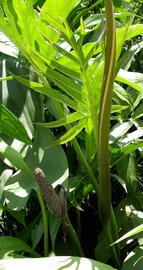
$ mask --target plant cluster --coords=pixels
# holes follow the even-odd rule
[[[0,96],[1,100],[0,109],[0,151],[1,155],[0,164],[1,177],[0,184],[0,258],[48,257],[52,254],[59,255],[87,257],[94,259],[93,266],[97,269],[113,269],[113,267],[124,270],[131,269],[135,264],[137,270],[141,269],[142,253],[143,210],[142,179],[143,135],[143,76],[142,72],[143,26],[141,11],[143,1],[121,0],[94,0],[47,0],[43,1],[27,0],[5,0],[0,2],[0,55],[1,75]]]

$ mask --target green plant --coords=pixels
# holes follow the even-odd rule
[[[87,195],[93,189],[97,194],[99,215],[103,230],[100,236],[107,239],[108,246],[118,238],[118,221],[115,216],[117,209],[113,210],[111,196],[112,188],[110,174],[123,186],[128,194],[137,198],[136,163],[135,150],[143,146],[143,142],[139,138],[142,133],[136,132],[129,140],[130,129],[133,128],[137,131],[141,131],[142,97],[137,91],[142,92],[142,74],[129,71],[133,58],[139,48],[128,47],[128,42],[133,38],[143,33],[143,25],[130,22],[126,27],[122,26],[135,14],[128,12],[114,13],[112,1],[105,0],[105,13],[103,8],[102,13],[89,14],[96,8],[99,13],[98,6],[103,7],[103,1],[98,1],[84,10],[79,1],[63,1],[45,1],[40,8],[35,5],[36,1],[29,0],[20,2],[20,10],[18,1],[14,0],[9,2],[5,1],[0,4],[0,28],[20,50],[24,56],[22,60],[17,54],[17,59],[12,58],[13,68],[8,62],[6,71],[11,74],[6,74],[0,79],[3,83],[3,92],[8,86],[9,95],[2,100],[0,129],[2,133],[2,139],[0,145],[0,150],[4,158],[2,165],[5,170],[2,175],[2,186],[1,207],[4,211],[6,201],[8,209],[20,211],[25,207],[32,190],[36,191],[41,207],[44,229],[45,256],[48,256],[48,233],[46,228],[49,228],[53,251],[57,248],[55,243],[60,225],[59,220],[48,214],[33,173],[36,167],[42,168],[49,182],[54,184],[60,181],[66,188],[69,186],[68,200],[69,204],[69,210],[72,204],[79,208],[84,198],[83,194],[77,203],[76,193],[79,187],[83,190],[84,184],[87,188]],[[72,174],[77,177],[75,184],[68,180],[69,174],[67,159],[72,162],[67,153],[68,149],[72,149],[77,156],[79,163],[77,171],[71,170]],[[120,251],[118,245],[111,245],[109,249],[109,256],[113,261],[115,266],[120,268]],[[80,245],[79,240],[68,242],[69,247],[75,255],[83,255]],[[37,218],[26,230],[34,231],[34,227],[37,223]],[[42,233],[31,243],[34,247],[40,240]],[[7,166],[14,170],[21,169],[13,175],[13,171],[7,171]],[[15,62],[19,64],[19,74],[14,66]],[[18,105],[18,110],[12,107],[13,102]],[[63,150],[59,144],[65,144],[67,149]],[[10,137],[15,139],[13,143],[8,142]],[[41,222],[39,217],[38,227],[40,231]],[[69,188],[74,185],[74,193]],[[75,20],[71,21],[71,19],[76,13]],[[72,235],[72,226],[68,233]],[[20,141],[18,149],[16,140]],[[12,86],[15,90],[10,94]],[[123,142],[128,139],[126,146]],[[117,27],[115,31],[115,18]],[[116,49],[115,46],[115,34],[116,36]],[[87,181],[82,180],[85,176]],[[19,95],[19,86],[21,91]],[[55,171],[55,162],[57,167]],[[103,245],[102,250],[106,247]],[[18,119],[22,120],[23,124]]]

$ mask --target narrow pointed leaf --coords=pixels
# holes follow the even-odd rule
[[[113,243],[115,244],[120,242],[126,239],[127,238],[131,237],[143,231],[143,224],[140,225],[133,229],[128,232],[116,241]]]
[[[64,74],[69,76],[70,77],[75,79],[80,80],[80,73],[76,72],[71,69],[70,69],[67,67],[63,65],[62,65],[55,61],[51,61],[51,65],[59,71]]]
[[[36,123],[36,124],[41,126],[43,127],[50,128],[54,128],[66,125],[74,122],[79,120],[80,119],[84,117],[84,115],[78,112],[75,112],[67,116],[64,116],[66,117],[60,119],[56,121],[45,123]]]
[[[66,104],[68,106],[74,109],[75,110],[83,112],[85,111],[84,107],[82,103],[79,103],[57,90],[51,88],[47,85],[48,86],[43,86],[42,84],[32,81],[21,78],[23,77],[17,76],[13,76],[14,78],[23,84],[27,86],[35,91],[48,96],[51,98],[52,98]]]
[[[56,141],[55,142],[55,143],[49,146],[49,147],[59,144],[64,144],[68,142],[73,140],[81,131],[85,126],[86,124],[86,119],[82,119],[84,120],[81,120],[78,124],[73,127],[66,133],[62,136]]]

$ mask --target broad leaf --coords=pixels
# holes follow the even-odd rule
[[[62,15],[62,17],[66,18],[71,10],[74,8],[78,1],[76,0],[59,0],[58,2],[55,0],[49,0],[47,1],[46,1],[42,8],[42,11],[45,17],[46,17],[46,13],[47,13],[53,17],[53,18],[57,18],[58,20],[58,17]]]
[[[35,259],[25,259],[15,260],[17,259],[9,260],[2,260],[0,263],[1,270],[6,270],[13,269],[17,270],[21,269],[23,270],[23,266],[28,269],[30,264],[30,269],[32,270],[42,268],[42,270],[52,269],[56,270],[61,269],[65,269],[65,270],[70,268],[73,270],[77,270],[77,266],[79,270],[84,270],[82,269],[91,270],[114,270],[116,269],[112,267],[107,265],[100,262],[85,258],[66,256],[58,256],[56,257],[41,258]]]
[[[28,166],[25,162],[23,158],[20,153],[15,150],[10,146],[5,143],[5,142],[1,140],[0,143],[0,153],[11,162],[13,166],[19,169],[21,169],[27,172],[31,172],[30,168]]]
[[[143,74],[135,72],[131,72],[127,71],[121,69],[118,74],[116,78],[116,80],[120,82],[128,85],[142,93],[143,93]]]
[[[137,247],[130,252],[129,253],[125,259],[122,267],[122,270],[128,270],[132,269],[137,270],[142,270],[143,263],[143,259],[142,255],[143,253],[143,249],[140,245],[139,247]]]
[[[16,118],[14,114],[8,110],[5,106],[1,104],[0,107],[1,114],[0,117],[0,131],[2,132],[8,136],[15,138],[28,144],[31,144],[31,141],[27,134],[27,133],[24,127],[20,121]]]
[[[38,253],[37,253],[30,248],[30,246],[23,241],[17,238],[9,236],[1,236],[0,247],[0,257],[1,259],[5,257],[7,255],[11,256],[10,255],[10,254],[22,252],[27,252],[35,256],[38,256]]]
[[[52,149],[44,149],[55,142],[55,138],[52,134],[49,129],[47,129],[37,126],[36,130],[35,139],[33,146],[33,149],[29,147],[26,154],[25,159],[31,170],[31,173],[27,173],[23,171],[19,171],[10,177],[6,183],[5,188],[5,193],[4,193],[7,204],[10,209],[21,210],[25,205],[28,199],[31,189],[37,189],[38,187],[33,172],[36,167],[42,168],[45,174],[48,181],[56,186],[57,184],[61,184],[67,181],[68,175],[68,166],[66,156],[60,145],[50,148]]]

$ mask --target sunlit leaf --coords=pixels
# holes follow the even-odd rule
[[[127,71],[121,69],[118,74],[116,78],[116,80],[120,82],[128,85],[142,93],[143,93],[143,74],[135,72],[131,72]]]
[[[8,110],[5,106],[1,104],[0,107],[1,105],[0,111],[1,109],[0,122],[0,131],[1,131],[5,134],[11,137],[15,138],[28,144],[31,144],[31,141],[27,134],[27,133],[24,127],[21,122],[17,119],[13,113]]]
[[[124,240],[137,234],[143,231],[143,225],[142,224],[133,229],[128,232],[116,241],[113,243],[115,244],[120,242]]]
[[[100,262],[85,258],[76,257],[66,256],[56,256],[52,257],[49,257],[45,259],[44,258],[32,259],[25,259],[15,260],[17,259],[9,260],[1,260],[0,264],[1,270],[8,270],[10,266],[12,269],[19,270],[19,269],[24,270],[26,267],[28,270],[30,264],[32,270],[36,269],[38,266],[38,268],[42,268],[44,270],[48,269],[52,269],[56,270],[64,268],[66,270],[70,269],[69,268],[69,264],[72,268],[72,270],[76,270],[78,264],[78,270],[81,270],[85,268],[88,270],[93,270],[91,269],[100,270],[115,270],[115,268]]]
[[[65,118],[62,118],[56,121],[45,123],[36,123],[36,124],[41,126],[44,127],[51,128],[60,127],[60,126],[69,124],[81,119],[82,117],[83,119],[84,115],[80,113],[76,112],[74,113],[73,113],[64,117]]]
[[[1,140],[0,143],[0,153],[12,163],[12,165],[27,172],[31,172],[30,168],[28,166],[25,162],[20,153],[15,150],[10,146],[8,146],[5,142]]]
[[[77,102],[73,100],[69,97],[57,90],[50,88],[49,85],[45,86],[36,82],[35,82],[28,80],[21,78],[23,77],[17,76],[13,76],[14,78],[23,84],[27,86],[35,91],[48,96],[63,103],[64,103],[70,107],[78,111],[83,111],[84,113],[84,108],[82,104],[83,103],[77,103]]]
[[[111,112],[112,113],[119,112],[128,108],[129,108],[129,106],[121,105],[112,105]]]
[[[56,141],[55,142],[55,143],[48,147],[51,147],[58,144],[64,144],[68,142],[73,140],[81,131],[85,126],[86,124],[86,119],[83,119],[79,121],[79,123],[74,126],[62,136]]]

